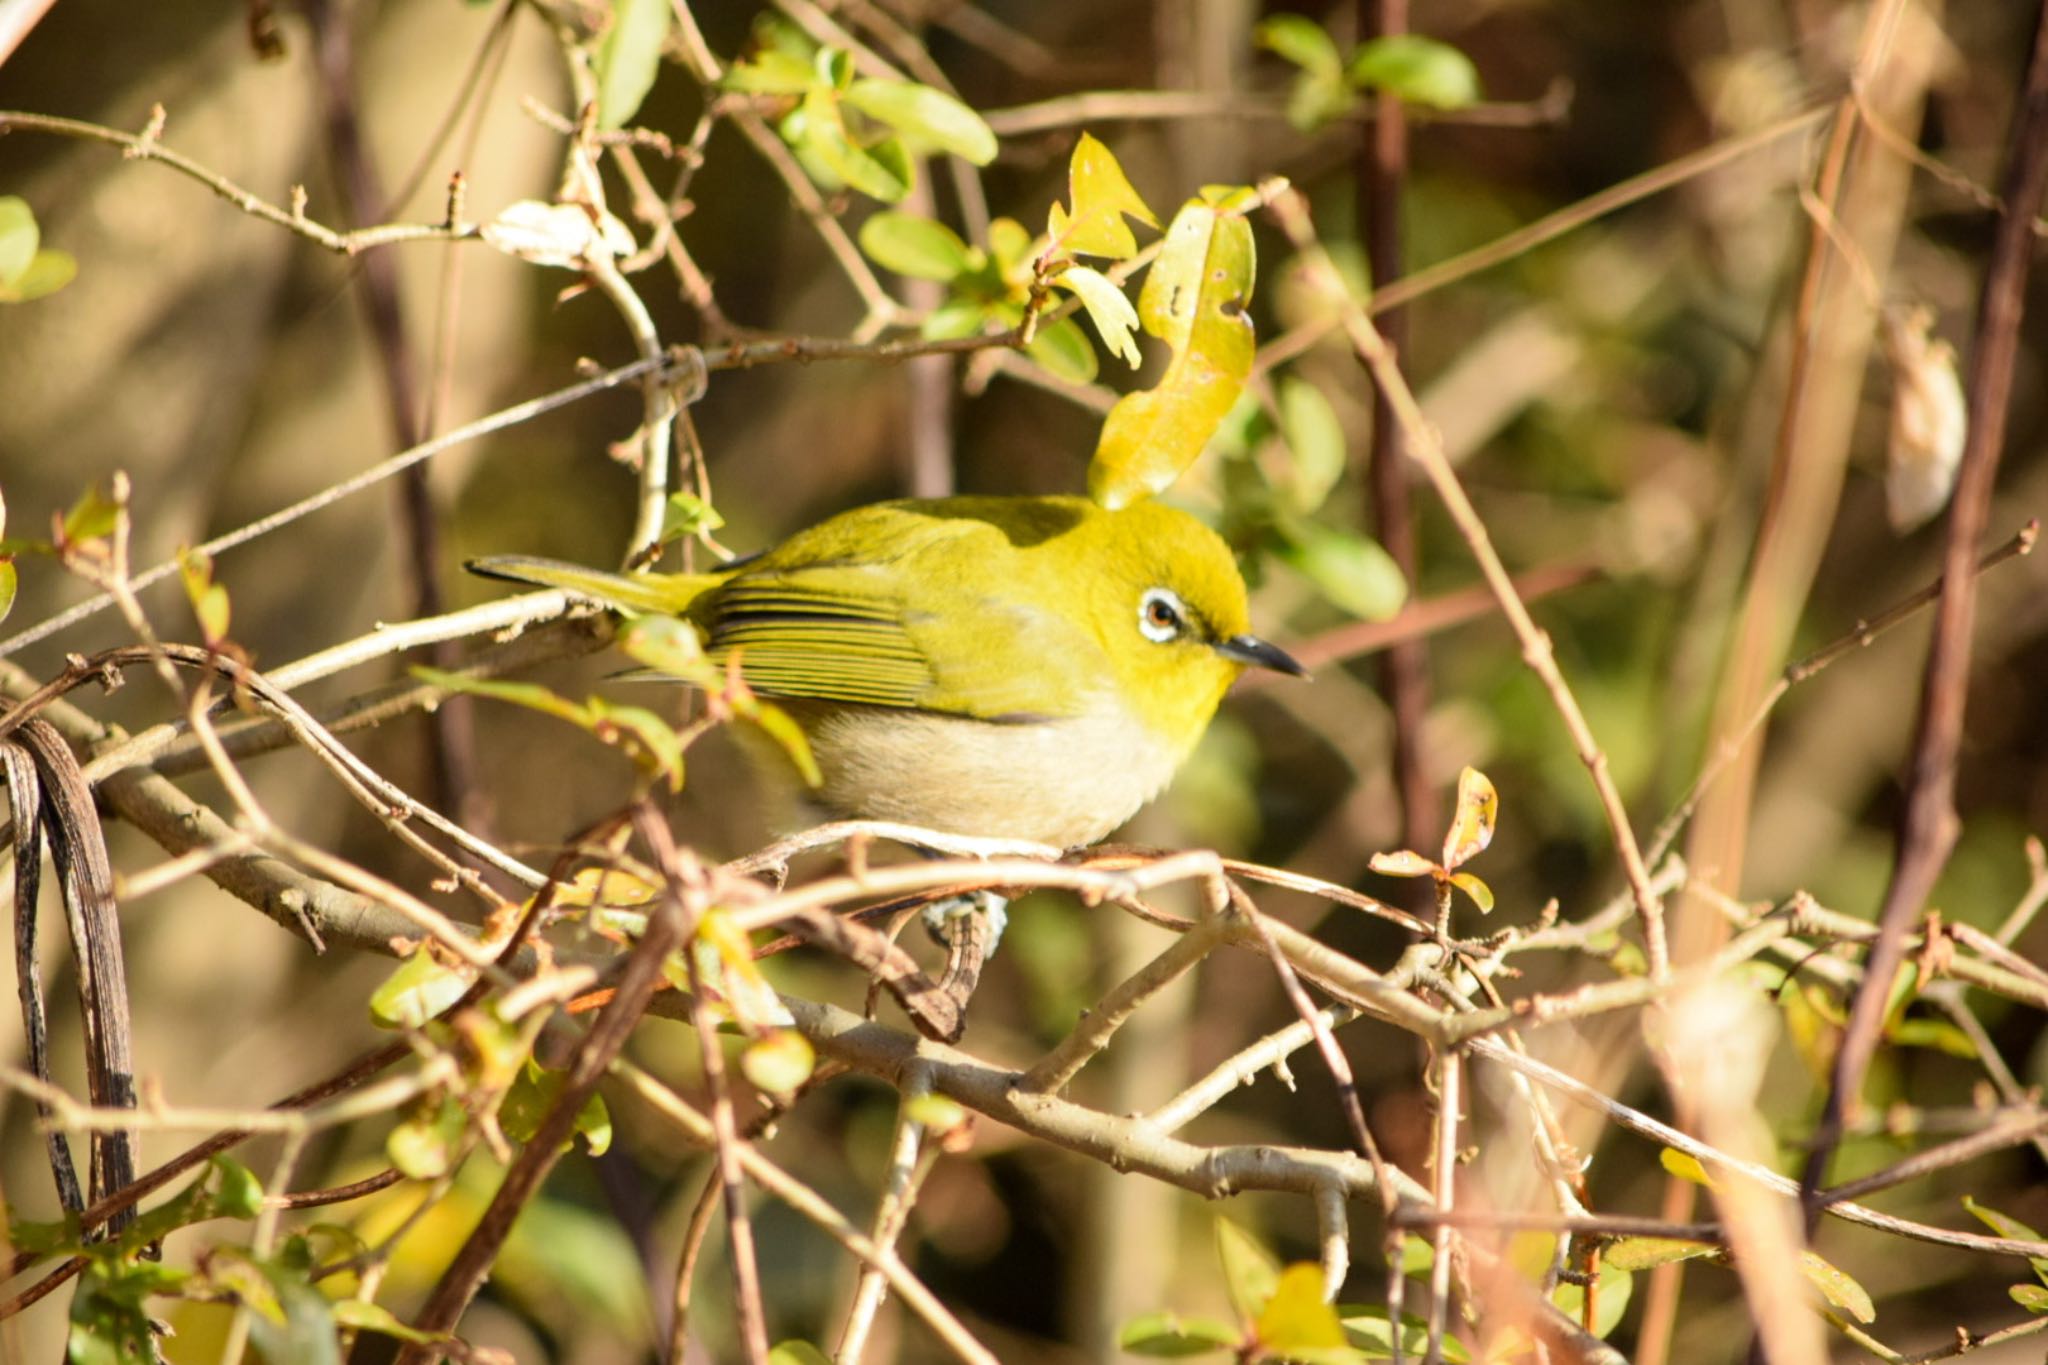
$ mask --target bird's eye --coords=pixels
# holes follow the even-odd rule
[[[1153,641],[1162,643],[1174,640],[1185,629],[1186,607],[1175,593],[1163,588],[1153,588],[1146,591],[1141,598],[1139,610],[1139,625],[1142,635]]]

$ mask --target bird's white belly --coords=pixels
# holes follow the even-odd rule
[[[865,818],[900,821],[961,835],[1034,840],[1066,848],[1096,842],[1163,789],[1183,756],[1143,726],[1118,715],[1095,714],[1043,722],[997,723],[891,708],[848,707],[803,718],[825,783],[811,797],[842,813]]]

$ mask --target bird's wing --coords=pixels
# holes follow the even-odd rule
[[[906,584],[919,581],[921,592],[947,592],[940,564],[913,567],[899,561],[889,566],[823,564],[741,574],[705,599],[696,614],[708,627],[710,653],[720,661],[737,653],[746,683],[765,695],[927,710],[981,719],[1023,722],[1059,713],[1047,700],[1073,701],[1077,682],[1067,676],[1083,666],[1064,637],[1073,631],[1066,620],[1003,597],[956,595],[945,600],[943,623],[936,612],[912,608],[904,601]],[[1029,667],[1019,667],[1020,642],[1030,642]]]

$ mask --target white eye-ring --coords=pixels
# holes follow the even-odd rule
[[[1138,615],[1140,632],[1148,639],[1160,643],[1169,642],[1182,634],[1186,628],[1187,610],[1181,599],[1169,589],[1155,587],[1145,591],[1141,598]]]

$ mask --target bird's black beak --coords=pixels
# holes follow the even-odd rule
[[[1260,667],[1298,677],[1306,677],[1310,674],[1304,666],[1280,648],[1248,634],[1242,634],[1216,642],[1213,647],[1221,656],[1242,664]]]

